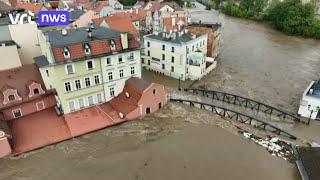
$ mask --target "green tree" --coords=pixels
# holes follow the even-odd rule
[[[320,30],[320,20],[315,18],[315,9],[314,5],[310,3],[306,4],[302,4],[300,0],[287,0],[277,4],[268,11],[266,18],[272,25],[278,29],[283,31],[289,34],[296,35],[301,35],[306,37],[310,37],[319,38]]]

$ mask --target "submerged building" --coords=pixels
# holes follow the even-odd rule
[[[200,34],[198,35],[189,33],[187,29],[185,29],[180,31],[159,32],[155,32],[152,34],[144,36],[144,53],[141,59],[143,67],[149,70],[157,72],[164,75],[183,80],[191,79],[192,80],[200,79],[216,67],[216,61],[212,58],[207,56],[207,52],[208,34]]]
[[[319,108],[320,110],[320,82],[318,81],[312,81],[304,92],[302,96],[302,98],[300,102],[300,106],[298,112],[298,113],[300,116],[312,119],[319,119],[320,117]]]
[[[58,96],[58,104],[65,114],[81,109],[108,101],[119,94],[123,89],[126,80],[132,77],[141,77],[140,48],[137,38],[127,33],[123,33],[103,27],[92,27],[88,28],[80,28],[64,30],[60,31],[56,30],[40,33],[39,38],[40,47],[43,55],[35,58],[36,63],[40,69],[41,74],[47,89],[56,89]]]

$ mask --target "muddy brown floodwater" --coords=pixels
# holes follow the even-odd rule
[[[132,121],[35,151],[16,158],[0,159],[0,179],[21,179],[25,180],[42,179],[134,179],[211,179],[244,179],[248,180],[265,179],[275,179],[286,180],[299,179],[294,165],[283,160],[272,156],[264,149],[240,136],[235,133],[233,121],[225,120],[208,112],[188,107],[181,104],[171,103],[160,111],[142,120]],[[312,79],[318,79],[320,74],[319,49],[320,45],[319,41],[287,36],[274,30],[267,25],[226,17],[225,21],[223,43],[217,69],[195,85],[197,86],[204,85],[211,88],[251,97],[291,111],[296,112],[302,92]],[[311,137],[315,139],[319,138],[320,126],[317,122],[312,122],[308,128],[302,125],[295,128],[300,135],[309,133]],[[149,80],[154,80],[166,84],[171,91],[177,87],[177,80],[161,77],[145,71],[142,76]],[[213,18],[212,14],[206,12],[205,14],[197,13],[203,20]]]

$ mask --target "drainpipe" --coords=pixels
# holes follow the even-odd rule
[[[102,83],[101,81],[103,87],[103,91],[105,99],[104,100],[106,103],[106,97],[105,88],[104,83],[105,85],[104,81],[103,70],[102,65],[102,61],[101,63],[102,59],[101,57],[100,59],[100,65],[101,75],[101,79]]]

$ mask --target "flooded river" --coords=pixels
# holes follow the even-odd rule
[[[249,179],[274,179],[289,180],[298,178],[295,166],[279,158],[273,157],[264,149],[236,134],[233,122],[221,118],[210,113],[171,102],[165,109],[142,120],[128,122],[119,126],[113,127],[51,146],[29,153],[17,158],[0,159],[0,179],[21,179],[25,180],[34,179],[144,179]],[[244,20],[226,17],[223,35],[223,43],[217,69],[200,81],[196,85],[229,92],[257,99],[296,113],[301,95],[311,79],[318,79],[320,74],[320,42],[318,41],[287,36],[274,30],[267,25]],[[307,134],[316,139],[320,136],[320,123],[312,122],[308,128],[300,126],[296,127],[299,134]],[[144,78],[161,82],[167,85],[170,90],[174,90],[178,84],[177,80],[161,77],[144,71]],[[210,13],[203,14],[197,13],[203,19],[209,19],[213,17]]]

